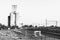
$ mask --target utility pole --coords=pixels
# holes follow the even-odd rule
[[[47,26],[47,18],[46,20],[46,28]]]
[[[57,27],[57,23],[58,23],[56,20],[56,25]]]

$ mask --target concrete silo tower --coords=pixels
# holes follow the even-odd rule
[[[17,14],[16,16],[17,12],[16,14],[17,5],[12,5],[12,9],[14,9],[12,11],[15,16],[15,21],[14,22],[16,28],[17,25],[17,20],[16,22]]]

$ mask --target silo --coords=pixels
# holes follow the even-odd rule
[[[11,17],[9,15],[8,18],[8,27],[12,26],[10,25],[11,19],[10,21]]]

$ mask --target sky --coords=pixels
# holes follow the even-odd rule
[[[45,23],[46,18],[48,20],[57,20],[58,22],[59,27],[60,25],[60,0],[0,0],[0,23],[7,25],[8,21],[7,20],[8,17],[7,17],[12,11],[12,5],[17,5],[17,16],[18,14],[17,19],[17,24],[20,25],[20,23],[29,24],[36,24],[45,25],[46,21]],[[13,20],[14,16],[12,13],[12,25],[14,24],[14,20],[13,22],[14,18]],[[54,22],[53,24],[55,24]],[[51,24],[51,23],[50,22],[50,24]]]

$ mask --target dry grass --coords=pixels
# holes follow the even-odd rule
[[[41,37],[36,37],[32,34],[34,34],[33,31],[27,31],[23,29],[24,30],[19,30],[21,29],[17,30],[19,29],[14,29],[10,30],[0,30],[0,40],[41,40]],[[45,39],[45,35],[42,35],[42,40],[60,40],[60,39],[56,39],[55,37],[55,39],[47,36],[46,37]]]
[[[0,40],[17,40],[18,38],[17,34],[16,34],[11,30],[0,30]]]

